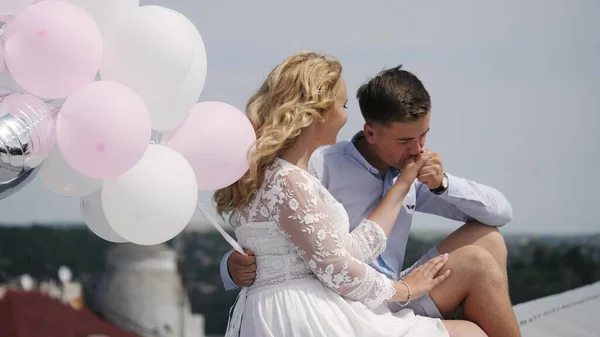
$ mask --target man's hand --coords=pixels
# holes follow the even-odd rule
[[[245,256],[236,251],[233,252],[229,257],[227,263],[228,270],[231,277],[237,286],[248,286],[252,285],[255,279],[256,275],[256,258],[250,250],[246,249],[243,251],[249,256]]]
[[[397,184],[401,184],[403,182],[408,185],[408,188],[412,184],[426,164],[430,158],[433,153],[431,152],[423,151],[419,156],[411,157],[404,160],[402,165],[402,169],[401,173],[396,182]]]
[[[435,189],[441,186],[444,176],[444,172],[441,160],[437,153],[431,152],[431,156],[419,171],[417,178],[420,182],[428,186],[429,189]]]

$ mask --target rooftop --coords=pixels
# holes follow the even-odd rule
[[[520,325],[523,337],[595,337],[599,336],[600,322],[598,311],[600,307],[600,281],[587,286],[581,287],[558,294],[541,298],[514,306],[515,313]]]
[[[0,301],[0,327],[2,327],[2,337],[33,336],[58,337],[89,337],[94,336],[117,337],[140,337],[133,333],[115,326],[102,320],[89,310],[85,308],[77,310],[37,291],[25,291],[8,289]]]

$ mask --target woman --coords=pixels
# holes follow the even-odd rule
[[[256,279],[252,286],[242,289],[226,336],[297,336],[301,337],[322,336],[466,336],[458,329],[474,327],[470,322],[449,322],[418,316],[408,309],[392,314],[385,302],[409,301],[423,295],[449,276],[449,272],[435,277],[449,257],[440,256],[431,260],[400,281],[391,280],[368,265],[385,249],[387,236],[391,231],[409,188],[429,154],[423,152],[418,158],[406,161],[400,177],[369,217],[350,233],[348,216],[345,210],[307,169],[308,159],[317,147],[335,143],[338,132],[347,120],[346,105],[347,99],[346,86],[341,76],[342,67],[338,61],[314,53],[302,52],[289,57],[272,71],[260,89],[249,101],[247,111],[257,135],[256,150],[251,154],[249,171],[233,185],[217,191],[214,196],[219,214],[230,213],[230,221],[242,246],[251,249],[256,257]]]

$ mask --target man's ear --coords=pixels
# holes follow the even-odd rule
[[[369,144],[374,144],[375,142],[375,130],[372,124],[369,123],[365,123],[363,127],[364,136]]]

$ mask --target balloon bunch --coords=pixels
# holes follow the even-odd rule
[[[241,177],[248,169],[248,155],[256,139],[253,127],[244,113],[224,102],[198,102],[206,80],[207,58],[202,37],[194,25],[182,14],[162,6],[139,6],[139,0],[3,0],[0,6],[0,20],[4,21],[0,35],[0,83],[11,88],[0,88],[0,199],[10,196],[39,174],[43,183],[56,194],[81,199],[81,213],[89,228],[98,236],[111,242],[130,242],[142,245],[158,244],[170,240],[185,228],[196,210],[199,190],[209,191],[229,185]]]

